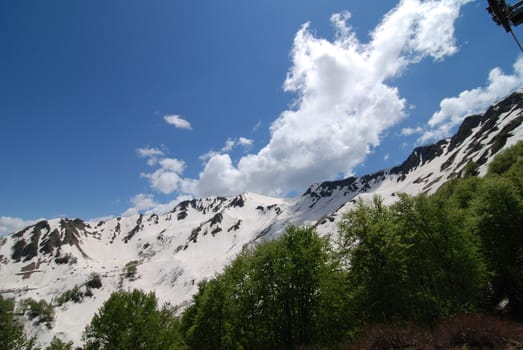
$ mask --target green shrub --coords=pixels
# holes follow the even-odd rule
[[[0,294],[0,350],[29,350],[34,348],[34,339],[26,339],[23,325],[19,319],[15,316],[14,309],[15,304],[14,299],[4,299]]]
[[[54,299],[54,302],[59,306],[60,306],[70,301],[77,303],[81,302],[83,300],[84,294],[76,284],[72,289],[66,291],[59,296]]]
[[[134,260],[129,262],[125,265],[124,272],[124,277],[128,279],[133,280],[136,278],[138,264],[140,263],[136,260]]]
[[[73,342],[71,341],[66,343],[61,340],[55,336],[52,340],[50,344],[45,350],[72,350],[73,348]]]
[[[102,283],[100,275],[96,273],[92,273],[94,274],[91,274],[89,279],[85,284],[88,289],[88,290],[93,289],[98,289],[102,287]]]
[[[52,323],[54,320],[54,309],[52,305],[48,303],[44,300],[37,301],[31,298],[21,300],[21,307],[23,312],[28,316],[29,320],[38,319],[35,321],[39,324],[44,322],[48,328],[52,328]]]

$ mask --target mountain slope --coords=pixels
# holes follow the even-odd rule
[[[171,211],[162,215],[152,214],[120,217],[98,222],[63,218],[42,221],[0,240],[0,293],[18,298],[44,299],[55,303],[55,322],[49,330],[43,323],[27,327],[31,334],[35,334],[43,344],[48,343],[54,334],[79,344],[82,331],[95,312],[114,290],[138,288],[155,291],[160,301],[183,307],[197,290],[198,282],[219,272],[242,250],[262,240],[276,238],[288,224],[313,225],[322,234],[333,233],[342,214],[351,208],[357,198],[370,198],[375,195],[381,195],[387,203],[392,203],[400,192],[412,194],[432,193],[448,180],[461,174],[472,160],[477,164],[479,174],[484,174],[490,161],[500,150],[523,139],[523,92],[517,92],[492,106],[483,114],[467,117],[455,136],[432,145],[418,148],[399,166],[372,174],[311,185],[301,196],[294,198],[275,198],[248,193],[232,197],[212,197],[182,202]]]

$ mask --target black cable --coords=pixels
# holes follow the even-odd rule
[[[520,42],[515,34],[511,29],[510,32],[512,35],[515,41],[522,53],[523,53],[523,48]]]

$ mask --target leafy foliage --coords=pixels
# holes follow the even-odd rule
[[[183,349],[183,345],[178,334],[178,322],[167,308],[158,309],[157,301],[154,293],[147,294],[139,290],[128,292],[120,291],[113,293],[100,309],[86,328],[83,337],[86,350],[106,350],[127,349],[146,350]]]
[[[462,311],[473,309],[481,300],[486,287],[487,277],[487,269],[473,237],[453,210],[449,210],[444,200],[437,196],[429,197],[425,196],[411,197],[403,195],[397,203],[389,207],[385,206],[379,198],[375,198],[373,203],[358,202],[356,209],[347,214],[340,225],[343,254],[347,254],[351,264],[348,274],[355,291],[352,302],[360,320],[370,322],[414,321],[429,324],[440,318]]]
[[[54,302],[59,306],[60,306],[70,301],[75,302],[73,303],[78,303],[82,301],[85,294],[81,291],[79,286],[75,285],[72,289],[66,291],[54,299]]]
[[[330,259],[326,241],[317,236],[312,228],[289,227],[279,240],[261,244],[253,251],[246,252],[238,257],[222,274],[211,280],[200,284],[199,291],[194,297],[194,303],[186,311],[182,319],[182,328],[188,345],[195,349],[229,349],[233,348],[272,349],[290,349],[299,346],[309,346],[320,343],[329,343],[334,339],[331,335],[341,329],[347,315],[341,309],[327,315],[324,311],[333,310],[344,303],[339,301],[345,294],[346,285],[340,271],[336,267],[336,262]]]
[[[469,161],[463,170],[463,172],[462,173],[464,178],[467,178],[473,176],[479,176],[478,165],[477,163],[473,161]]]
[[[14,314],[14,299],[4,299],[0,294],[0,350],[28,350],[33,349],[34,343],[34,339],[26,339],[23,326],[19,319],[16,318]]]
[[[93,289],[98,289],[102,287],[102,283],[101,278],[99,274],[94,273],[90,275],[88,280],[80,286],[76,285],[71,289],[67,290],[53,300],[56,305],[60,306],[70,301],[75,303],[79,303],[83,301],[84,297],[93,297]]]
[[[48,328],[51,328],[54,320],[54,309],[52,305],[48,303],[44,300],[37,301],[31,298],[21,300],[20,304],[22,311],[28,316],[29,320],[37,319],[37,323],[45,323]]]
[[[125,268],[124,277],[131,280],[134,280],[136,276],[137,272],[137,268],[139,263],[137,260],[135,260],[128,262],[125,266]]]
[[[473,230],[481,239],[482,245],[488,264],[494,274],[492,280],[492,302],[496,303],[505,298],[509,300],[510,313],[519,318],[523,318],[523,272],[521,268],[523,264],[523,237],[522,233],[523,221],[523,142],[519,142],[516,146],[509,148],[496,157],[489,167],[489,173],[478,188],[477,194],[471,202],[470,209],[473,220]]]
[[[50,344],[45,350],[72,350],[73,348],[73,342],[71,341],[66,343],[61,340],[55,336],[52,340]]]
[[[519,142],[513,146],[508,148],[502,152],[498,154],[495,158],[489,165],[489,175],[506,175],[511,176],[514,172],[519,178],[523,165],[523,142]]]

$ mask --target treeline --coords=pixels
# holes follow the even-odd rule
[[[431,328],[440,321],[459,314],[498,311],[515,320],[523,320],[523,142],[497,156],[490,166],[487,176],[478,179],[474,162],[467,166],[462,178],[451,180],[433,195],[410,196],[401,194],[395,204],[386,206],[379,197],[369,203],[361,201],[341,220],[337,234],[327,238],[319,237],[312,227],[288,227],[280,239],[259,244],[255,249],[243,252],[221,274],[201,283],[192,303],[180,317],[174,317],[171,309],[158,306],[155,296],[138,291],[114,293],[98,312],[84,333],[84,349],[262,349],[337,348],[342,344],[356,343],[364,330],[378,324],[415,325]],[[64,349],[71,349],[70,344],[62,344]]]

